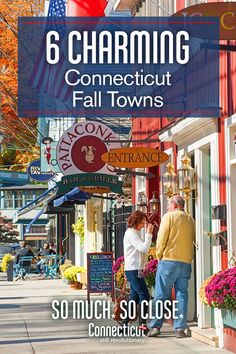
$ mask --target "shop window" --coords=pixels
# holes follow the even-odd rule
[[[15,191],[15,208],[17,209],[23,207],[23,191]]]
[[[42,195],[45,191],[46,190],[36,190],[35,192],[34,190],[35,198],[35,199]]]
[[[34,191],[30,190],[31,191],[25,191],[25,205],[29,204],[31,202],[35,199],[34,196]]]
[[[13,200],[14,202],[13,192],[11,191],[4,191],[4,208],[7,209],[13,208]]]
[[[186,0],[186,7],[187,7],[198,4],[207,2],[204,0]]]
[[[171,15],[175,12],[175,2],[172,0],[166,1],[168,0],[150,0],[150,15],[154,16],[167,17]]]
[[[45,227],[45,225],[35,225],[31,227],[31,234],[45,234],[47,233]]]
[[[33,225],[32,227],[31,225],[30,234],[32,235],[36,235],[47,234],[47,232],[45,226],[46,225]],[[25,231],[26,225],[24,225],[24,233],[25,235]]]

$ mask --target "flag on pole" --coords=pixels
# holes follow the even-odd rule
[[[45,37],[46,33],[50,30],[54,30],[58,32],[60,37],[59,46],[61,42],[62,42],[66,32],[65,16],[66,10],[65,0],[50,0],[47,19],[45,26],[45,34],[39,52],[30,80],[32,87],[39,91],[46,93],[56,98],[63,98],[61,91],[63,83],[64,77],[63,73],[65,73],[67,69],[66,63],[62,55],[57,65],[49,64],[46,60],[46,52]]]
[[[68,16],[75,17],[75,16],[86,17],[100,17],[105,16],[105,15],[104,11],[106,7],[108,2],[105,0],[68,0]]]
[[[65,0],[50,0],[49,5],[47,19],[45,26],[45,33],[33,71],[30,80],[31,86],[38,91],[50,96],[46,99],[45,94],[44,96],[43,102],[50,101],[50,97],[57,99],[65,104],[68,100],[73,89],[73,88],[65,84],[65,80],[64,78],[65,74],[68,69],[68,64],[61,50],[59,63],[55,64],[49,64],[46,60],[46,52],[45,39],[46,33],[50,30],[55,30],[59,33],[60,39],[58,45],[62,46],[63,38],[65,37],[66,29],[65,16],[66,18],[66,7]],[[75,17],[79,16],[88,17],[95,16],[100,17],[105,16],[104,11],[107,4],[107,0],[68,0],[68,16]]]

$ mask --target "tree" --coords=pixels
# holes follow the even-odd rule
[[[19,234],[19,233],[16,228],[16,225],[6,219],[6,217],[2,217],[0,213],[0,242],[7,243],[13,243],[18,242],[17,237]]]
[[[36,144],[37,136],[37,119],[22,119],[18,117],[17,110],[17,76],[18,72],[17,55],[17,45],[18,37],[17,26],[18,16],[37,16],[43,13],[44,0],[1,0],[0,17],[0,131],[3,136],[3,142],[2,144],[6,150],[15,150],[15,157],[24,156],[26,152],[30,155]],[[9,166],[12,162],[10,160]]]

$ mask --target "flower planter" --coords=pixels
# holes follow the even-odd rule
[[[82,288],[82,283],[78,282],[75,282],[70,284],[71,288],[78,289],[76,290],[81,290]]]
[[[221,310],[222,314],[222,317],[224,326],[227,326],[236,329],[236,310],[231,310],[223,309]]]
[[[13,263],[15,262],[11,261],[8,263],[7,274],[7,281],[13,281]]]

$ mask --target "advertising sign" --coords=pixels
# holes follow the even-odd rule
[[[95,174],[80,174],[62,177],[61,181],[56,183],[59,188],[57,194],[64,194],[68,192],[73,188],[78,187],[83,190],[90,193],[107,193],[111,191],[115,193],[122,193],[123,182],[118,180],[118,177],[116,176],[105,174]]]
[[[108,292],[113,294],[114,289],[113,284],[113,273],[112,269],[113,265],[113,252],[105,252],[103,253],[87,253],[88,280],[87,284],[87,294],[89,300],[89,293],[108,293]]]
[[[27,172],[30,178],[36,181],[41,182],[46,182],[52,179],[55,175],[55,173],[51,171],[46,172],[42,172],[40,168],[40,159],[36,160],[35,160],[30,163],[27,168]]]
[[[59,173],[60,171],[56,158],[56,151],[57,143],[59,143],[55,141],[50,137],[46,137],[42,139],[40,146],[40,152],[41,170],[42,172],[46,172],[51,171]]]
[[[99,122],[89,121],[84,122],[80,122],[70,127],[61,137],[57,146],[57,161],[60,169],[63,175],[70,175],[82,173],[102,173],[114,175],[114,167],[108,165],[101,159],[101,155],[112,149],[119,148],[121,143],[115,143],[112,141],[118,139],[115,133],[108,127],[106,125]]]
[[[232,40],[236,39],[236,2],[212,2],[210,3],[203,3],[195,5],[182,9],[173,15],[173,17],[186,17],[190,18],[197,17],[219,17],[220,30],[218,39],[227,40]],[[202,32],[203,35],[202,38],[206,38]],[[210,39],[214,39],[213,37]],[[200,34],[200,32],[197,33]]]
[[[102,160],[111,165],[117,167],[136,168],[149,167],[158,165],[168,160],[169,156],[162,151],[153,148],[137,147],[133,147],[129,148],[125,148],[115,149],[105,153],[101,156]]]

